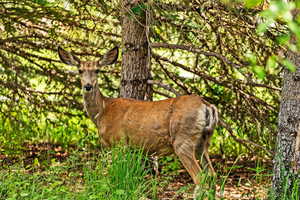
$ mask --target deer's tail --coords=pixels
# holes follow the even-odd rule
[[[207,105],[206,110],[206,117],[205,115],[206,121],[206,125],[204,129],[204,130],[208,132],[212,132],[217,124],[219,119],[218,116],[218,112],[217,108],[213,105]]]

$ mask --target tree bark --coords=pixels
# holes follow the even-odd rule
[[[147,11],[144,0],[126,0],[121,2],[123,11],[122,30],[122,41],[123,51],[122,64],[121,83],[120,96],[122,97],[139,99],[140,100],[152,100],[152,88],[150,84],[146,84],[148,80],[151,79],[150,66],[150,57],[148,21],[149,19]]]
[[[296,72],[292,72],[284,68],[282,95],[279,116],[278,133],[277,138],[276,153],[273,161],[274,163],[274,174],[272,182],[273,194],[274,196],[271,198],[278,199],[282,199],[284,192],[284,187],[288,188],[286,195],[292,195],[292,187],[295,186],[297,179],[299,180],[300,158],[300,90],[300,57],[299,53],[291,52],[287,52],[286,57],[297,66]],[[296,189],[299,193],[299,185],[298,185]]]

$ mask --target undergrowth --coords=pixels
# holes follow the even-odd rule
[[[269,187],[271,172],[265,165],[259,162],[246,168],[247,172],[243,172],[244,166],[235,161],[226,163],[217,161],[212,162],[218,171],[217,177],[210,177],[205,174],[201,174],[200,190],[195,191],[191,179],[176,156],[168,156],[159,159],[161,175],[157,177],[150,171],[149,160],[141,150],[135,150],[121,145],[105,150],[99,150],[98,139],[95,128],[88,119],[74,118],[70,119],[66,118],[59,123],[51,123],[44,120],[56,120],[50,116],[45,116],[35,122],[39,126],[33,126],[30,118],[20,119],[23,124],[15,124],[8,120],[0,120],[0,199],[16,200],[47,199],[72,199],[127,200],[140,200],[145,199],[158,200],[164,198],[171,198],[167,191],[172,187],[172,199],[191,199],[194,193],[200,199],[225,199],[228,185],[238,188],[246,186],[251,189],[254,182],[265,187]],[[50,149],[28,152],[28,146],[40,143],[53,145]],[[254,188],[249,193],[241,195],[239,199],[264,199],[257,196]],[[284,198],[293,200],[299,198],[299,193],[290,193],[286,190]],[[186,182],[178,184],[175,179],[185,175]],[[218,140],[218,136],[214,136],[212,146],[218,146],[213,142]],[[248,158],[240,156],[240,162]],[[243,176],[247,173],[252,173],[245,178]],[[294,187],[299,189],[298,181]]]
[[[155,182],[153,177],[149,175],[148,167],[146,167],[147,161],[141,150],[134,150],[123,146],[119,146],[107,151],[100,152],[92,158],[88,156],[83,159],[80,157],[84,155],[84,152],[72,154],[64,163],[52,161],[49,167],[45,170],[41,170],[42,163],[32,163],[31,167],[25,166],[21,163],[17,163],[0,171],[0,199],[14,200],[37,199],[77,199],[82,200],[89,199],[108,200],[106,199],[119,200],[132,200],[149,197],[153,198],[153,193],[151,192]]]

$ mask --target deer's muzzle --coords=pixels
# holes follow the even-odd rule
[[[88,84],[84,86],[84,90],[88,92],[92,90],[93,86],[90,84]]]

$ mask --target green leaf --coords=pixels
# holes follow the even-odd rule
[[[257,61],[256,56],[255,54],[251,52],[247,52],[245,56],[247,59],[247,60],[250,64],[251,65],[256,65]]]
[[[38,158],[34,158],[33,162],[33,166],[40,166],[40,163]]]
[[[43,5],[43,6],[48,4],[48,1],[46,0],[33,0],[33,2],[39,4],[39,5]]]
[[[166,16],[168,18],[172,20],[178,20],[179,16],[174,14],[170,14]]]
[[[119,189],[114,192],[118,195],[124,195],[125,193],[125,191],[121,189]]]
[[[268,28],[270,26],[274,23],[276,22],[271,18],[273,17],[264,17],[268,19],[263,23],[259,24],[256,30],[257,33],[262,33],[266,32],[266,31]]]
[[[276,19],[277,13],[273,12],[275,11],[269,10],[264,10],[266,11],[262,11],[259,15],[259,16],[264,18],[268,20],[274,20],[275,17]]]
[[[257,6],[262,3],[263,0],[245,0],[245,6],[248,8],[255,8],[253,7]]]
[[[229,0],[220,0],[225,4],[228,4],[233,2]]]
[[[293,32],[294,32],[298,40],[299,38],[300,40],[300,28],[297,23],[293,22],[289,22],[288,25],[289,29]]]
[[[147,7],[144,3],[140,4],[139,4],[134,7],[131,8],[131,11],[136,15],[141,16],[144,12],[145,14],[145,11]]]
[[[292,72],[295,72],[296,71],[296,67],[293,63],[286,59],[282,61],[282,64],[288,69]]]
[[[258,25],[256,31],[256,32],[260,34],[266,32],[267,29],[269,25],[265,23],[262,23]]]
[[[23,192],[19,195],[22,197],[30,196],[29,195],[29,193]]]
[[[295,3],[296,8],[300,8],[300,0],[296,0]]]
[[[284,34],[279,36],[276,38],[276,41],[279,42],[277,43],[281,45],[285,45],[289,42],[290,38],[290,35],[288,34]]]
[[[264,79],[264,78],[266,74],[264,68],[261,66],[256,65],[252,67],[252,70],[259,79]]]
[[[277,67],[276,57],[274,56],[270,56],[267,61],[266,66],[268,69],[273,69]]]

